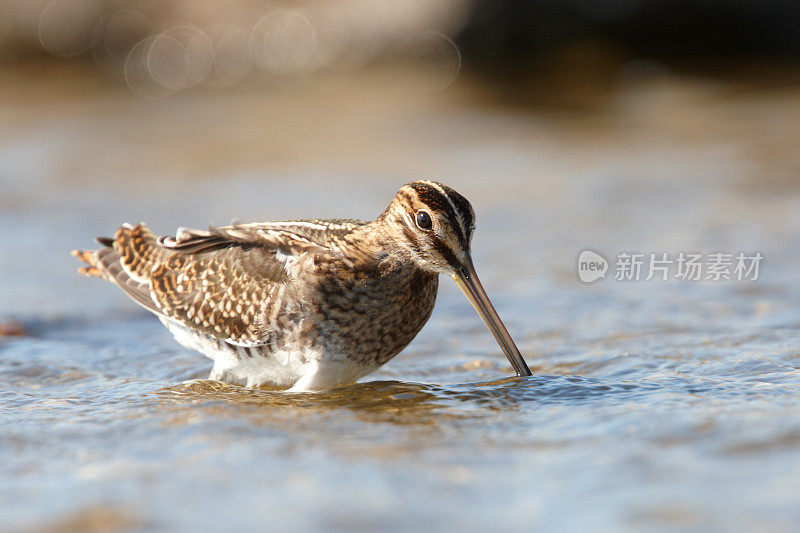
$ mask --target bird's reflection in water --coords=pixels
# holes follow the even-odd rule
[[[233,412],[237,409],[244,414],[256,413],[262,419],[283,416],[287,409],[297,413],[321,413],[345,409],[362,419],[405,425],[425,425],[441,423],[448,419],[481,418],[487,416],[497,416],[497,411],[516,412],[544,404],[581,403],[600,400],[617,401],[629,401],[637,395],[651,393],[665,384],[625,382],[608,383],[595,379],[576,376],[538,375],[529,377],[511,377],[488,381],[448,385],[439,385],[391,381],[371,381],[314,393],[291,393],[280,391],[244,388],[217,381],[200,379],[186,382],[162,389],[156,393],[160,399],[180,409],[188,405]]]

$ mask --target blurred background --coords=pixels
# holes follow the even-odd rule
[[[218,2],[186,1],[6,0],[0,4],[0,81],[3,91],[4,138],[10,143],[24,143],[26,131],[59,128],[72,131],[59,137],[57,164],[87,166],[67,173],[71,179],[129,182],[140,179],[191,176],[298,164],[382,174],[403,181],[422,174],[454,179],[453,168],[421,153],[435,146],[439,154],[450,126],[462,136],[527,143],[535,135],[607,134],[637,127],[708,140],[743,141],[755,164],[766,166],[759,179],[790,181],[799,165],[789,137],[797,132],[788,116],[775,108],[794,104],[800,56],[800,8],[790,0],[775,0],[762,4],[748,0],[697,2],[670,0],[452,0],[385,2],[370,0],[303,1],[223,0]],[[510,117],[516,129],[498,122]],[[770,111],[786,119],[776,122]]]
[[[399,3],[374,0],[0,0],[0,428],[0,517],[12,531],[253,530],[279,526],[301,530],[452,529],[795,531],[800,523],[800,305],[800,3],[790,0],[405,0]],[[488,293],[537,376],[515,381],[504,358],[462,294],[444,278],[432,320],[407,350],[358,386],[308,397],[238,389],[204,381],[210,362],[178,346],[158,322],[109,285],[77,277],[69,249],[90,247],[92,236],[111,234],[120,223],[144,221],[160,235],[184,226],[309,217],[373,218],[385,208],[399,186],[419,176],[440,179],[471,199],[478,215],[473,255]],[[612,260],[620,253],[757,253],[764,256],[758,281],[619,281],[610,276],[588,286],[577,279],[575,260],[588,247]]]

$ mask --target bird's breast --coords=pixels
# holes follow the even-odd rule
[[[366,366],[380,366],[402,350],[417,334],[429,318],[435,303],[438,286],[438,276],[413,267],[404,267],[382,270],[337,269],[337,263],[326,264],[317,264],[315,289],[309,299],[310,303],[308,308],[318,342],[322,342],[334,356],[356,360]]]

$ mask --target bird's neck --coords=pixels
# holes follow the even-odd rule
[[[424,271],[416,264],[408,250],[402,246],[402,236],[397,234],[404,222],[396,220],[396,216],[388,216],[386,211],[375,220],[357,228],[351,232],[337,239],[336,245],[342,256],[351,264],[347,265],[353,269],[392,278],[403,277],[436,277],[436,274]]]

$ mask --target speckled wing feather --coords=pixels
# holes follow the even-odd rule
[[[290,280],[286,260],[327,250],[328,240],[338,228],[343,232],[351,225],[364,223],[360,221],[298,221],[273,223],[238,225],[206,230],[180,229],[175,236],[158,238],[143,225],[120,227],[113,239],[98,239],[106,246],[95,252],[76,252],[77,256],[91,265],[82,272],[102,277],[118,285],[137,302],[155,313],[178,322],[194,330],[236,345],[253,346],[271,342],[270,333],[262,318],[279,314],[281,288]]]

